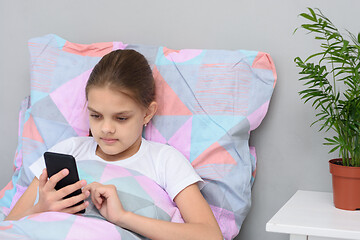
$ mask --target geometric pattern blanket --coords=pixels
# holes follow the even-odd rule
[[[74,239],[144,239],[145,238],[125,229],[123,229],[107,221],[102,217],[89,198],[90,205],[87,208],[85,214],[76,215],[56,212],[47,212],[28,216],[18,221],[6,221],[0,222],[0,239],[65,239],[67,240]],[[146,217],[181,223],[183,220],[179,211],[174,202],[170,199],[168,195],[159,185],[149,178],[138,173],[138,172],[111,164],[107,164],[96,160],[86,160],[78,162],[79,179],[85,179],[89,183],[96,181],[105,184],[112,184],[116,186],[119,198],[121,199],[124,209]]]

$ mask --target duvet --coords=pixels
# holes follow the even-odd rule
[[[0,239],[64,239],[68,240],[73,239],[145,239],[144,237],[125,229],[123,229],[107,221],[102,217],[89,198],[90,205],[87,208],[85,214],[77,215],[55,212],[47,212],[28,216],[16,221],[4,221],[0,222]],[[163,220],[168,221],[181,223],[183,220],[179,211],[175,204],[164,190],[152,180],[147,177],[142,175],[135,171],[114,165],[92,160],[77,162],[80,179],[85,179],[89,183],[96,181],[105,184],[111,184],[116,185],[119,197],[125,209],[140,215]]]

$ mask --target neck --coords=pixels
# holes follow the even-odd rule
[[[117,161],[126,159],[136,154],[139,150],[141,145],[142,140],[141,136],[139,139],[134,142],[135,143],[125,150],[119,153],[112,155],[106,153],[97,145],[96,151],[96,155],[106,161]]]

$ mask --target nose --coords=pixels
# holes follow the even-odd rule
[[[114,134],[116,129],[114,124],[113,124],[111,120],[104,120],[102,126],[102,128],[101,129],[104,134]]]

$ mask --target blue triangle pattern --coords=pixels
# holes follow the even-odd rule
[[[66,43],[66,40],[56,35],[53,35],[57,43],[58,48],[61,49],[63,48]]]
[[[31,92],[31,104],[33,105],[35,104],[42,99],[48,96],[50,94],[46,92],[44,92],[33,90]]]
[[[92,68],[100,61],[101,57],[82,56],[62,51],[61,51],[58,61],[62,63],[61,65],[57,65],[54,71],[51,84],[51,92],[58,88],[58,87],[75,78]]]
[[[258,53],[258,51],[251,51],[243,50],[239,50],[239,52],[243,54],[246,58],[248,61],[249,66],[253,66],[252,65]]]
[[[229,130],[240,122],[246,118],[242,116],[232,116],[210,115],[194,115],[192,122],[192,129],[195,129],[197,131],[192,131],[191,135],[191,139],[190,162],[196,159],[199,155],[219,139],[223,136],[228,133]]]
[[[47,148],[49,148],[53,146],[57,143],[61,142],[61,141],[71,137],[77,136],[77,134],[71,126],[65,123],[47,120],[47,119],[38,118],[34,116],[34,120],[37,126],[38,126],[38,130],[47,146]]]

